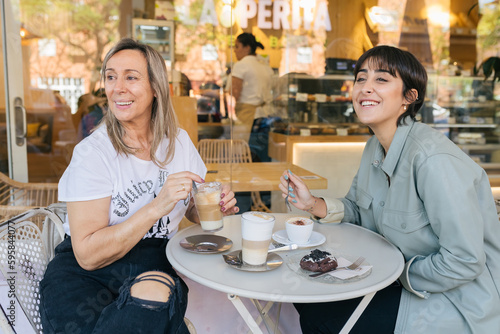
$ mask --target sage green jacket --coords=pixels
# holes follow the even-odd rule
[[[415,122],[408,118],[405,125],[399,126],[385,158],[382,147],[375,135],[367,142],[358,172],[346,197],[339,200],[325,199],[329,214],[319,222],[341,221],[355,223],[381,234],[401,250],[406,261],[405,269],[400,279],[404,287],[401,299],[395,332],[407,334],[416,333],[436,334],[457,333],[500,333],[500,225],[488,178],[484,170],[441,133],[424,124]]]

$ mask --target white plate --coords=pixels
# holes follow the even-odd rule
[[[284,260],[289,268],[300,276],[317,282],[333,284],[342,284],[356,282],[363,279],[371,274],[372,268],[370,264],[365,260],[362,265],[367,267],[363,274],[345,279],[340,279],[331,275],[327,274],[314,278],[309,276],[315,272],[305,270],[300,267],[300,260],[306,255],[310,254],[311,250],[304,250],[300,251],[296,251],[292,253],[288,253],[284,255],[285,259]],[[347,260],[352,263],[354,261],[359,257],[355,256],[343,252],[338,250],[326,249],[320,249],[328,252],[334,257],[341,257]]]
[[[201,254],[214,254],[223,252],[228,250],[232,247],[233,243],[231,240],[225,237],[216,235],[203,234],[201,235],[195,235],[187,237],[180,241],[180,246],[190,252]]]
[[[313,247],[318,246],[322,244],[326,241],[326,237],[322,234],[318,232],[313,231],[310,238],[308,242],[304,244],[298,244],[299,247],[304,248]],[[278,243],[280,244],[287,245],[294,244],[288,238],[288,236],[286,230],[281,230],[276,232],[272,235],[272,239]]]

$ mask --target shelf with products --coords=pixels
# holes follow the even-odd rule
[[[145,44],[151,45],[156,44],[154,45],[169,46],[170,44],[170,42],[168,41],[154,40],[150,40],[144,39],[140,41]]]
[[[345,148],[357,147],[370,137],[368,128],[359,122],[352,108],[351,96],[353,76],[345,75],[328,75],[318,78],[302,74],[289,74],[279,78],[279,84],[274,102],[275,108],[281,109],[281,115],[286,115],[287,121],[282,123],[275,123],[269,136],[269,156],[275,160],[293,162],[302,161],[300,155],[296,149],[301,145],[312,143],[330,144],[337,147],[344,161],[354,166],[358,163],[356,155],[342,153]],[[500,109],[500,83],[476,77],[441,76],[430,73],[426,101],[417,118],[444,133],[486,170],[493,186],[500,185]],[[320,162],[315,160],[307,159],[308,163]]]
[[[368,133],[366,127],[359,122],[353,109],[351,95],[354,77],[350,75],[325,75],[317,78],[309,75],[298,73],[290,73],[279,77],[276,97],[274,101],[275,108],[280,110],[280,114],[287,120],[287,129],[280,128],[275,130],[280,133],[295,135],[298,129],[311,128],[312,135],[319,131],[314,128],[326,129],[325,133],[318,134],[336,134],[335,129],[349,127],[349,133]],[[437,128],[452,128],[451,133],[473,130],[493,130],[494,134],[487,140],[494,140],[498,137],[495,131],[499,122],[497,118],[497,112],[500,116],[500,84],[479,77],[449,76],[438,75],[430,73],[428,82],[426,103],[419,116],[423,122],[428,123]]]
[[[500,122],[500,84],[480,77],[452,76],[444,76],[430,73],[427,90],[427,100],[421,112],[422,121],[427,123],[445,134],[475,160],[488,170],[488,164],[500,163],[500,130],[498,126]]]
[[[279,114],[285,115],[285,127],[276,127],[273,131],[279,133],[290,135],[300,134],[305,135],[323,135],[352,134],[369,134],[367,127],[359,123],[353,109],[351,94],[354,77],[349,74],[330,74],[319,77],[315,77],[300,73],[289,73],[279,77],[276,97],[274,103],[275,108],[279,110]]]
[[[134,38],[143,43],[149,45],[159,52],[165,60],[170,68],[173,68],[174,60],[174,21],[162,20],[142,19],[134,18],[132,21],[132,34]]]

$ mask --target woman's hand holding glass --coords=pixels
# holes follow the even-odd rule
[[[203,183],[204,181],[201,177],[191,172],[185,171],[168,175],[163,186],[152,202],[157,213],[156,216],[159,218],[169,214],[174,208],[179,201],[183,201],[188,198],[192,188],[192,182]]]
[[[191,172],[186,171],[168,175],[166,180],[161,190],[154,200],[154,206],[157,212],[158,218],[169,214],[174,208],[179,201],[188,201],[192,188],[193,181],[197,183],[204,183],[205,181],[199,176]],[[231,191],[229,185],[222,185],[221,200],[219,204],[224,215],[230,215],[238,212],[239,208],[235,206],[236,202],[234,192]]]
[[[222,184],[221,199],[220,206],[224,216],[235,214],[239,212],[239,208],[236,206],[236,200],[234,192],[230,190],[230,186],[226,184],[224,184],[223,186]]]

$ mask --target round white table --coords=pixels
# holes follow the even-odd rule
[[[400,251],[380,235],[356,225],[343,223],[341,224],[315,224],[314,231],[321,233],[326,237],[326,242],[320,246],[312,247],[320,249],[332,249],[354,257],[363,256],[369,264],[373,266],[371,274],[361,280],[345,283],[324,283],[300,276],[289,268],[285,262],[277,269],[265,272],[248,272],[237,270],[226,264],[220,254],[200,254],[189,252],[180,246],[178,242],[191,235],[205,234],[198,225],[181,230],[169,242],[166,250],[169,261],[176,270],[194,281],[207,287],[226,293],[254,333],[262,332],[253,319],[249,319],[249,314],[238,297],[275,302],[299,303],[336,301],[360,297],[364,298],[347,323],[341,333],[348,333],[376,292],[388,286],[400,276],[404,267],[404,260]],[[241,232],[240,215],[224,217],[224,228],[214,234],[232,239],[233,247],[224,254],[241,248]],[[285,220],[294,215],[273,213],[276,219],[274,231],[283,230]],[[265,310],[260,309],[260,303],[254,303],[261,313],[270,307],[268,303]],[[266,314],[267,319],[257,319],[266,321],[270,320]],[[279,253],[285,259],[285,253]],[[305,251],[300,249],[292,252]]]

